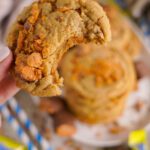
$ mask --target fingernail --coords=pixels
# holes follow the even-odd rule
[[[0,45],[0,61],[1,63],[4,59],[8,58],[7,57],[10,53],[10,52],[9,48],[3,45]]]

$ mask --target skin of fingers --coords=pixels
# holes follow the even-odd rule
[[[19,87],[18,89],[15,83],[15,81],[12,76],[8,75],[0,82],[0,104],[2,104],[12,97],[14,95],[19,91]]]
[[[12,53],[10,53],[7,58],[6,58],[1,62],[0,63],[0,82],[4,79],[6,75],[7,75],[11,65],[11,63],[13,59]]]

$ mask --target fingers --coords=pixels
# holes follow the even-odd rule
[[[8,75],[9,70],[12,60],[12,54],[10,53],[8,57],[3,61],[0,63],[0,83],[6,76],[7,75]]]
[[[0,104],[2,104],[7,100],[17,93],[19,89],[16,86],[14,79],[9,75],[9,71],[13,57],[12,58],[12,54],[8,48],[3,45],[0,45]]]
[[[1,63],[4,59],[8,58],[7,57],[10,53],[10,52],[9,48],[5,46],[1,43],[0,44],[0,61]]]
[[[8,48],[3,46],[0,46],[0,80],[1,82],[4,77],[5,79],[5,77],[8,73],[8,71],[12,61],[12,54]]]
[[[14,80],[12,77],[13,76],[7,75],[0,83],[0,104],[2,104],[7,100],[17,93],[19,90],[19,88],[17,88]]]

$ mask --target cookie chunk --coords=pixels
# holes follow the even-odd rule
[[[41,0],[32,3],[29,7],[24,9],[22,13],[18,16],[17,20],[12,27],[9,33],[7,38],[7,42],[9,47],[12,51],[14,55],[14,62],[12,67],[12,71],[19,87],[29,92],[34,95],[41,96],[53,96],[61,94],[60,88],[63,84],[63,78],[59,77],[57,69],[58,64],[65,52],[70,48],[80,43],[94,42],[101,44],[110,41],[111,37],[111,33],[110,28],[109,21],[105,13],[100,5],[96,2],[92,0]]]

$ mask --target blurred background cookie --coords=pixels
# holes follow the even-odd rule
[[[130,92],[133,91],[136,83],[136,78],[135,71],[131,60],[129,55],[121,51],[107,47],[101,47],[93,44],[89,44],[89,45],[78,47],[73,48],[70,52],[68,52],[62,62],[61,69],[62,75],[65,81],[65,96],[70,109],[73,113],[77,115],[80,119],[90,123],[106,122],[110,122],[114,120],[122,113],[124,106],[126,100]]]
[[[129,24],[122,14],[119,11],[115,6],[108,5],[104,5],[104,9],[106,12],[110,20],[111,27],[112,33],[112,40],[108,46],[110,46],[119,49],[117,50],[126,51],[133,59],[139,56],[141,52],[142,48],[142,46],[141,42],[138,37],[131,28]]]

